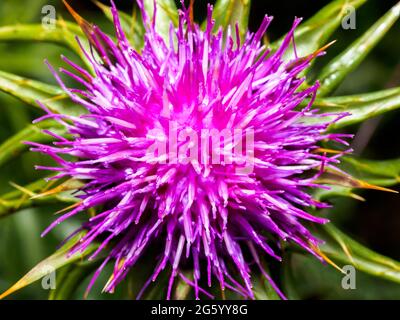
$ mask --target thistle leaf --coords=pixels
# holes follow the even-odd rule
[[[361,159],[348,156],[341,158],[342,162],[340,166],[349,175],[336,172],[331,176],[326,177],[322,176],[320,182],[329,184],[330,190],[322,189],[316,190],[314,193],[314,198],[320,201],[324,201],[330,198],[339,196],[350,197],[358,200],[365,201],[362,197],[354,193],[354,189],[360,188],[373,189],[385,191],[394,192],[393,190],[384,188],[396,185],[400,182],[400,159],[394,159],[381,161],[375,160],[371,160]]]
[[[52,255],[42,261],[38,264],[30,271],[10,288],[2,294],[0,296],[0,300],[28,285],[38,280],[47,275],[51,272],[81,259],[93,252],[97,248],[97,244],[90,244],[84,252],[78,252],[70,256],[69,257],[69,252],[72,247],[81,239],[85,232],[81,232],[73,237],[62,247],[58,250]]]
[[[46,179],[41,178],[24,186],[23,189],[19,188],[9,192],[0,197],[1,199],[8,200],[12,200],[20,197],[24,195],[25,194],[35,194],[43,192],[43,190],[46,190],[54,184],[53,180],[51,182],[44,180]]]
[[[339,107],[343,108],[347,104],[353,104],[369,102],[389,97],[396,94],[400,94],[400,88],[398,87],[396,88],[392,88],[378,91],[374,92],[370,92],[359,94],[344,96],[340,96],[321,98],[317,98],[313,104],[313,106],[320,108],[329,107]]]
[[[53,182],[46,182],[43,178],[26,186],[20,186],[11,182],[11,183],[17,190],[8,193],[0,197],[0,218],[4,217],[20,210],[27,208],[51,204],[59,204],[61,203],[74,205],[80,200],[76,198],[68,195],[59,194],[70,189],[77,189],[82,185],[77,181],[69,180],[49,190]]]
[[[327,242],[319,248],[329,259],[348,265],[353,265],[356,269],[374,276],[392,281],[400,284],[400,263],[377,253],[365,247],[340,231],[331,223],[322,226],[324,232],[328,235],[322,238]]]
[[[352,104],[349,106],[345,106],[344,111],[350,112],[350,115],[338,121],[329,128],[332,130],[338,129],[350,125],[356,124],[384,113],[395,110],[400,108],[400,92],[399,92],[392,95],[382,99],[372,100],[368,102],[356,104]]]
[[[330,37],[340,25],[347,12],[346,8],[350,7],[358,8],[366,2],[366,0],[337,0],[330,3],[324,7],[313,16],[299,26],[295,32],[296,51],[299,57],[307,56],[317,51],[317,50],[325,45]],[[293,45],[286,51],[285,58],[289,60],[294,58]],[[284,38],[283,36],[282,38],[276,41],[271,44],[272,49],[275,50],[280,46]]]
[[[320,189],[313,192],[313,196],[316,200],[321,201],[326,201],[332,198],[339,197],[347,197],[355,199],[361,201],[365,201],[365,199],[359,195],[353,192],[353,189],[349,187],[339,186],[329,186],[330,189]]]
[[[154,17],[154,4],[156,4],[156,31],[163,37],[166,42],[169,38],[169,30],[171,21],[176,27],[178,24],[178,11],[175,4],[175,1],[171,0],[160,0],[156,1],[152,0],[144,0],[144,7],[151,21]]]
[[[57,19],[55,29],[45,28],[40,24],[23,24],[4,26],[0,27],[0,41],[30,41],[54,43],[68,48],[75,52],[85,63],[87,60],[83,54],[76,40],[75,36],[83,36],[82,32],[77,24]]]
[[[392,185],[400,182],[400,158],[393,159],[387,160],[372,160],[362,159],[351,157],[343,157],[342,160],[346,163],[351,165],[350,170],[359,176],[368,174],[375,177],[386,178],[390,181],[392,181]]]
[[[356,68],[383,37],[389,29],[390,29],[400,16],[400,2],[393,7],[381,18],[372,26],[359,38],[354,42],[342,53],[333,59],[329,64],[325,66],[317,77],[321,81],[321,86],[317,94],[321,97],[327,95],[335,90],[348,74]]]
[[[370,189],[390,192],[397,193],[396,191],[372,184],[366,181],[357,178],[349,174],[349,170],[347,173],[332,169],[328,169],[319,177],[314,181],[321,184],[325,184],[344,187],[349,188]]]
[[[322,111],[327,111],[335,113],[347,112],[349,115],[337,121],[329,126],[329,130],[337,130],[349,125],[357,124],[368,119],[393,110],[400,108],[400,88],[395,88],[359,95],[342,96],[338,97],[320,98],[316,99],[313,105],[314,108],[318,108]],[[329,121],[333,119],[333,117],[326,117],[324,121]],[[305,121],[312,121],[312,119],[305,119]]]
[[[29,149],[29,146],[23,143],[24,141],[28,141],[40,143],[45,143],[50,142],[54,140],[54,138],[42,132],[42,130],[47,129],[52,129],[53,132],[59,135],[64,135],[66,130],[61,127],[54,121],[49,120],[47,121],[43,121],[37,124],[28,125],[28,126],[6,140],[0,144],[0,166],[4,164],[14,158],[18,156]]]
[[[9,94],[32,106],[39,108],[37,101],[41,102],[53,112],[72,115],[77,115],[81,114],[85,111],[81,106],[74,104],[70,101],[69,96],[60,88],[37,81],[25,78],[12,74],[0,71],[0,90]]]
[[[244,39],[248,26],[249,16],[251,4],[251,0],[218,0],[214,6],[213,17],[215,24],[216,28],[223,27],[224,31],[230,25],[233,31],[237,22],[239,29],[239,33],[242,41]],[[203,22],[203,27],[205,24]]]
[[[79,263],[69,264],[63,267],[57,274],[57,285],[55,289],[50,291],[49,300],[68,300],[73,298],[73,295],[85,279],[98,267],[99,263],[98,261],[84,261]]]

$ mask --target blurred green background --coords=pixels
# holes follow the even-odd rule
[[[52,253],[63,238],[79,224],[78,219],[68,221],[59,226],[43,239],[39,235],[53,219],[58,207],[50,206],[24,210],[0,220],[0,291],[5,290],[41,260]],[[373,250],[400,261],[400,195],[373,191],[359,191],[367,202],[360,202],[353,199],[339,198],[333,200],[335,207],[328,215],[343,230]],[[341,275],[333,268],[322,265],[311,257],[295,255],[291,262],[293,269],[292,275],[299,298],[308,299],[400,299],[400,285],[357,273],[357,290],[343,290],[340,285]],[[367,92],[400,85],[400,24],[397,23],[356,71],[352,73],[335,92],[341,95]],[[46,58],[55,66],[62,65],[61,53],[73,59],[75,54],[56,45],[40,43],[14,42],[0,42],[0,69],[8,72],[54,84],[54,79],[42,61]],[[350,127],[348,131],[357,134],[353,144],[356,153],[366,158],[381,160],[400,157],[400,110],[367,121],[362,126]],[[275,17],[267,34],[272,39],[276,39],[288,30],[295,16],[308,18],[330,1],[306,0],[301,1],[283,0],[278,1],[262,0],[253,0],[250,18],[250,28],[255,31],[265,13]],[[396,1],[369,0],[357,13],[356,30],[339,29],[332,38],[338,40],[319,61],[316,67],[327,62],[359,36],[391,7]],[[0,26],[18,23],[39,23],[42,17],[41,8],[48,4],[54,5],[58,16],[72,20],[61,1],[55,0],[0,0]],[[0,143],[39,116],[39,111],[5,94],[0,93]],[[33,164],[45,163],[49,160],[35,153],[26,153],[0,168],[0,195],[12,190],[11,182],[23,185],[41,177],[44,173],[33,170]],[[112,26],[97,7],[90,1],[69,0],[70,4],[86,19],[99,25],[107,31],[112,31]],[[45,299],[49,292],[42,289],[39,282],[13,295],[12,299]],[[89,297],[94,299],[119,298],[118,292],[112,296],[99,294],[104,279],[100,279]],[[195,18],[204,18],[206,1],[196,0],[195,5]],[[134,0],[116,0],[117,7],[130,13]],[[80,300],[87,280],[75,297]],[[122,286],[117,291],[130,290]]]

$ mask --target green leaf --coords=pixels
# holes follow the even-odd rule
[[[57,285],[55,289],[50,291],[49,300],[68,300],[73,298],[73,295],[85,279],[98,267],[99,263],[98,261],[84,261],[74,264],[70,264],[62,268],[57,274]]]
[[[93,252],[98,246],[98,245],[94,243],[88,246],[86,250],[82,252],[77,252],[69,257],[68,254],[70,250],[83,236],[85,232],[81,232],[72,238],[62,247],[58,250],[52,255],[42,261],[38,264],[30,271],[10,288],[2,294],[0,296],[0,300],[11,294],[17,291],[38,280],[47,275],[51,272],[81,259]]]
[[[40,108],[36,101],[38,100],[41,102],[53,112],[72,115],[78,115],[84,113],[84,108],[70,101],[69,96],[60,88],[37,81],[25,78],[2,71],[0,71],[0,90],[9,94],[34,107]]]
[[[366,2],[366,0],[337,0],[330,3],[324,7],[313,16],[299,26],[295,32],[295,36],[296,50],[299,57],[307,56],[313,53],[325,45],[330,37],[340,25],[347,12],[346,8],[350,6],[354,8],[358,8]],[[293,46],[292,44],[286,52],[285,59],[289,60],[294,58]],[[276,50],[280,45],[285,37],[283,37],[271,44],[272,49]]]
[[[42,178],[40,179],[35,181],[24,186],[23,189],[19,188],[9,192],[5,194],[1,197],[1,199],[6,200],[14,200],[26,194],[35,194],[42,191],[47,189],[51,183]]]
[[[346,163],[351,164],[353,172],[359,176],[363,175],[368,174],[378,177],[391,179],[393,180],[393,184],[400,183],[400,158],[393,159],[387,160],[370,160],[358,158],[350,157],[343,157],[342,160]]]
[[[358,39],[354,42],[342,53],[333,59],[329,64],[325,66],[317,77],[321,81],[321,86],[318,92],[319,97],[325,96],[331,93],[343,81],[346,76],[358,66],[392,26],[400,16],[400,1],[391,9]]]
[[[377,253],[367,248],[349,237],[339,230],[331,223],[330,223],[323,226],[322,227],[328,236],[323,238],[327,242],[319,248],[327,257],[335,261],[348,265],[353,265],[356,269],[374,276],[392,281],[400,284],[400,263],[394,260]]]
[[[8,24],[20,22],[32,21],[37,18],[38,13],[40,13],[41,9],[44,5],[49,4],[49,0],[36,0],[30,1],[29,6],[29,10],[16,10],[16,8],[24,8],[26,4],[26,0],[14,0],[10,1],[1,1],[0,6],[0,21],[4,24]]]
[[[19,211],[26,208],[37,207],[45,205],[53,204],[68,203],[74,204],[78,201],[76,199],[71,197],[57,196],[48,196],[50,197],[35,199],[31,199],[28,197],[21,197],[20,199],[16,199],[6,200],[0,197],[0,218],[2,218]]]
[[[42,24],[23,24],[4,26],[0,27],[0,41],[24,41],[45,42],[57,44],[69,48],[79,56],[83,62],[87,60],[81,50],[75,38],[77,36],[83,36],[83,33],[77,24],[61,20],[57,20],[55,29],[44,28]]]
[[[54,138],[42,132],[42,130],[47,129],[52,129],[53,132],[61,136],[65,134],[65,128],[59,127],[61,126],[57,123],[48,119],[47,121],[43,121],[37,124],[33,124],[29,125],[6,140],[0,145],[0,166],[4,164],[14,158],[18,156],[25,151],[29,149],[28,145],[23,143],[24,141],[28,141],[40,143],[46,143],[54,140]]]
[[[291,285],[296,292],[298,296],[291,299],[304,300],[360,300],[383,299],[397,299],[400,295],[400,286],[396,283],[375,277],[365,273],[356,271],[355,278],[356,290],[346,290],[341,284],[345,275],[332,268],[322,263],[314,257],[303,252],[302,254],[298,253],[291,254],[292,263],[290,267],[293,274],[293,278]],[[286,281],[286,278],[282,277],[282,281]]]
[[[330,189],[319,189],[314,191],[313,194],[314,199],[318,201],[325,201],[335,197],[345,197],[354,198],[354,199],[363,201],[366,200],[352,191],[353,189],[348,187],[338,186],[329,186]]]
[[[320,108],[331,107],[338,107],[342,108],[347,105],[364,103],[368,102],[372,102],[376,100],[387,98],[400,93],[400,87],[392,88],[378,91],[352,95],[318,98],[314,102],[313,106]]]
[[[156,14],[156,31],[163,37],[166,42],[169,38],[169,33],[170,23],[172,22],[174,26],[178,26],[178,12],[175,3],[175,1],[171,0],[159,0],[155,2],[157,7]],[[144,7],[151,21],[154,15],[154,0],[144,0]]]
[[[62,203],[75,205],[80,199],[67,194],[63,194],[64,191],[75,190],[82,186],[81,182],[71,179],[64,182],[49,190],[52,185],[52,182],[46,182],[43,178],[26,186],[20,186],[14,183],[11,183],[17,190],[8,193],[0,197],[0,218],[1,218],[26,208],[35,207],[51,204],[60,204]]]
[[[337,186],[347,187],[351,188],[370,189],[378,190],[383,191],[395,192],[395,191],[378,186],[364,180],[358,178],[355,174],[351,174],[351,170],[347,170],[346,173],[332,168],[327,168],[318,178],[313,181],[320,184],[327,184]]]
[[[335,181],[329,176],[326,180],[322,175],[322,183],[329,184],[330,190],[322,189],[314,191],[313,195],[316,200],[324,201],[330,198],[339,196],[350,197],[358,200],[365,201],[362,197],[354,193],[354,189],[361,188],[373,189],[396,192],[392,190],[383,188],[381,187],[389,187],[398,184],[400,181],[400,159],[394,159],[381,161],[356,158],[349,156],[341,157],[342,163],[338,166],[347,173],[347,175],[337,174],[333,177]]]
[[[335,130],[362,122],[368,119],[400,108],[400,88],[395,88],[359,95],[355,95],[324,98],[318,98],[313,105],[314,108],[318,108],[321,112],[336,113],[340,113],[345,112],[350,114],[330,125],[328,130]],[[309,122],[318,121],[322,121],[319,119],[315,119],[308,117],[303,120]],[[330,117],[325,117],[323,121],[330,121],[334,120],[335,116],[328,116]]]
[[[225,31],[230,25],[233,31],[237,22],[241,39],[243,40],[248,29],[248,25],[250,9],[251,5],[251,0],[218,0],[214,6],[213,17],[215,21],[215,27],[219,28],[221,25]],[[232,32],[233,36],[235,36],[235,32]],[[203,22],[203,27],[205,24]]]
[[[140,15],[137,10],[133,10],[132,16],[127,14],[127,13],[120,11],[118,13],[120,20],[121,26],[127,38],[132,46],[137,50],[142,49],[144,43],[143,39],[145,31]],[[97,6],[101,9],[106,17],[111,21],[113,21],[113,16],[111,10],[112,8],[97,1],[94,1]]]

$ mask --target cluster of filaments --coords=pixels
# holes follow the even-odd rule
[[[222,289],[228,288],[246,297],[253,297],[250,265],[260,271],[281,294],[263,268],[263,256],[282,260],[278,253],[280,241],[291,241],[314,254],[318,242],[303,225],[304,220],[324,224],[325,219],[311,215],[304,210],[308,207],[324,207],[305,191],[316,186],[313,181],[321,170],[338,160],[316,152],[320,140],[335,140],[343,143],[341,136],[324,133],[329,122],[324,121],[308,124],[301,120],[305,117],[323,118],[310,109],[319,84],[299,89],[305,80],[297,77],[309,64],[311,58],[283,62],[283,55],[293,38],[293,33],[300,20],[296,19],[293,26],[279,48],[271,54],[260,42],[272,18],[266,16],[256,34],[248,33],[244,42],[240,43],[238,30],[213,32],[212,9],[210,5],[205,32],[190,20],[189,10],[180,11],[179,27],[170,27],[170,41],[164,41],[156,31],[154,21],[148,18],[139,0],[146,29],[145,44],[141,54],[131,47],[121,28],[116,9],[112,8],[117,38],[117,44],[94,25],[89,38],[98,54],[84,51],[94,70],[95,76],[64,57],[64,59],[76,72],[60,69],[83,85],[84,90],[67,88],[55,72],[55,76],[73,101],[85,107],[89,113],[76,117],[49,112],[43,118],[53,118],[67,127],[73,138],[69,139],[53,134],[57,140],[52,147],[35,143],[36,150],[50,155],[59,163],[58,167],[39,167],[59,172],[53,179],[68,177],[85,181],[85,185],[78,194],[82,201],[52,224],[46,232],[64,220],[92,208],[97,208],[98,213],[81,226],[87,232],[71,253],[83,250],[94,241],[100,241],[100,246],[89,258],[93,259],[104,249],[109,247],[109,253],[90,282],[89,289],[109,260],[116,261],[112,276],[105,286],[105,291],[112,292],[152,243],[161,248],[155,262],[155,269],[142,291],[163,272],[171,272],[166,297],[171,298],[174,281],[178,276],[193,287],[196,298],[201,294],[212,297],[205,287],[217,279]],[[187,162],[165,161],[171,150],[171,122],[179,134],[189,129],[200,137],[202,130],[229,131],[238,139],[223,142],[221,155],[231,159],[213,163],[211,154],[200,148],[195,159],[189,157]],[[224,146],[246,145],[246,136],[251,131],[253,142],[239,155]],[[166,151],[149,152],[156,141],[168,141]],[[74,156],[76,160],[66,160],[65,155]],[[177,145],[186,144],[178,138]],[[193,270],[189,276],[184,270]]]

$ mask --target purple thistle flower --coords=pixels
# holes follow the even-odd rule
[[[190,11],[184,7],[179,12],[179,26],[175,29],[171,23],[169,43],[155,31],[156,14],[150,19],[138,0],[146,30],[144,49],[139,53],[131,47],[121,28],[116,8],[112,5],[117,44],[94,25],[88,36],[96,53],[83,51],[93,67],[94,75],[62,57],[77,73],[60,69],[84,86],[83,90],[67,88],[57,74],[51,69],[59,83],[72,100],[86,108],[88,113],[78,117],[53,113],[41,105],[49,113],[36,121],[52,118],[64,125],[73,136],[70,140],[57,136],[53,146],[34,144],[34,150],[50,155],[59,165],[55,167],[37,167],[58,172],[52,179],[68,177],[85,181],[85,186],[76,195],[82,200],[48,227],[44,234],[63,221],[91,208],[99,208],[100,212],[86,221],[80,228],[88,231],[70,254],[84,249],[96,240],[102,243],[89,259],[95,258],[106,246],[112,248],[89,284],[88,291],[103,268],[110,260],[115,262],[114,272],[103,290],[112,292],[152,243],[161,246],[154,271],[141,292],[167,268],[171,269],[167,295],[170,299],[175,278],[180,277],[194,288],[196,299],[200,293],[212,297],[199,284],[205,280],[209,287],[215,279],[223,289],[228,288],[247,298],[253,298],[251,269],[258,268],[280,295],[285,298],[263,267],[260,256],[265,254],[280,261],[280,241],[291,241],[321,259],[316,249],[320,242],[302,225],[307,221],[320,224],[328,220],[306,213],[305,208],[323,208],[327,205],[314,200],[308,190],[323,187],[314,181],[325,169],[337,162],[341,153],[329,157],[318,152],[320,140],[330,140],[345,144],[344,135],[326,133],[327,126],[345,115],[319,114],[311,108],[319,83],[303,88],[304,78],[299,76],[317,54],[284,62],[283,56],[293,39],[294,30],[301,20],[297,19],[276,52],[268,51],[260,42],[273,17],[266,16],[257,33],[248,33],[242,44],[239,39],[239,30],[213,33],[212,6],[208,6],[208,18],[205,32],[190,19]],[[191,278],[182,272],[181,265],[193,270]],[[75,156],[67,159],[63,155]]]

